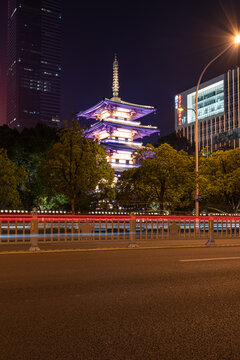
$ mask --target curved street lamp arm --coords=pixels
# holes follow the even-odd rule
[[[203,76],[205,72],[212,63],[214,62],[222,55],[227,51],[234,45],[232,44],[229,45],[229,46],[224,49],[217,55],[206,65],[201,74],[198,81],[197,88],[198,89],[201,82]]]

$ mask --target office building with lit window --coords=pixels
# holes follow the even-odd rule
[[[198,100],[199,141],[199,150],[206,148],[211,152],[221,149],[233,148],[240,147],[240,114],[239,110],[240,100],[239,66],[236,69],[227,71],[228,72],[201,84],[199,89]],[[195,120],[196,98],[196,86],[175,96],[175,129],[178,134],[186,137],[193,145],[195,140]],[[179,108],[185,109],[179,112]]]
[[[62,25],[61,4],[61,0],[8,0],[8,63],[7,96],[7,123],[10,127],[21,129],[25,127],[33,127],[39,122],[43,122],[50,126],[54,126],[59,123],[60,115],[61,63],[61,31]]]

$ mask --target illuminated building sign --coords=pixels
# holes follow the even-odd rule
[[[175,98],[175,108],[177,111],[179,106],[178,105],[178,95],[176,95]]]
[[[182,95],[180,94],[176,96],[175,97],[175,108],[177,111],[177,122],[178,126],[181,126],[182,124],[182,111],[178,111],[179,108],[182,108]]]

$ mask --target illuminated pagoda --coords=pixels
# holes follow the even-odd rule
[[[81,116],[90,119],[95,119],[97,120],[85,133],[87,137],[97,140],[106,147],[108,155],[108,163],[114,168],[116,175],[125,170],[139,166],[135,162],[133,154],[136,150],[142,148],[142,142],[136,141],[134,140],[148,136],[159,131],[157,127],[141,125],[138,119],[156,111],[155,107],[149,106],[139,105],[123,101],[119,96],[118,61],[116,55],[113,64],[113,84],[112,88],[113,92],[113,97],[110,99],[105,98],[94,106],[77,114],[78,120]]]

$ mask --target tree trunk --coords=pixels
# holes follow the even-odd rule
[[[162,212],[164,212],[164,197],[165,189],[165,185],[163,185],[161,186],[160,195],[160,213],[162,209]]]
[[[74,197],[71,197],[71,208],[72,214],[75,214],[75,202]]]

